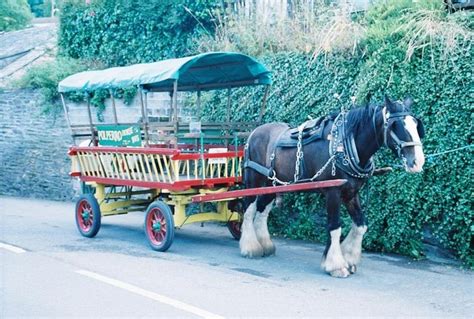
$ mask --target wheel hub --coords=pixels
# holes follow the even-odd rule
[[[82,214],[82,218],[87,221],[90,219],[90,213],[88,211],[84,211]]]
[[[153,230],[153,231],[157,232],[161,231],[161,223],[157,222],[155,222],[155,224],[154,222],[152,226]]]

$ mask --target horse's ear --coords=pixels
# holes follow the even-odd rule
[[[423,123],[421,119],[417,118],[416,117],[417,123],[417,128],[418,134],[420,138],[420,139],[424,138],[425,134],[425,131]]]
[[[394,106],[388,95],[385,94],[384,99],[384,103],[387,108],[390,112],[394,111]]]
[[[371,99],[373,95],[374,94],[370,91],[368,91],[365,97],[365,101],[363,101],[367,104],[370,104]]]
[[[403,103],[405,106],[406,107],[410,109],[414,102],[412,98],[409,96],[405,98],[403,102]]]

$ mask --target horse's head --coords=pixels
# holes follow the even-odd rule
[[[424,129],[422,121],[411,114],[410,108],[413,103],[412,99],[408,98],[403,101],[392,101],[386,96],[382,112],[384,120],[384,142],[402,161],[407,172],[421,172],[425,161],[421,140],[424,136]]]

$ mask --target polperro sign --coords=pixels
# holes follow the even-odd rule
[[[99,145],[104,146],[129,146],[138,147],[142,146],[141,139],[141,135],[139,126],[117,125],[98,125],[97,127],[98,131]]]

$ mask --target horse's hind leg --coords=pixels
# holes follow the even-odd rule
[[[245,199],[247,208],[244,214],[243,221],[241,228],[241,236],[239,244],[241,253],[242,256],[251,258],[256,257],[262,257],[264,253],[264,250],[257,237],[254,225],[254,219],[257,212],[257,198],[253,196],[254,197],[248,197]]]
[[[264,256],[269,256],[275,254],[275,246],[271,240],[268,228],[267,222],[269,214],[273,206],[275,195],[266,195],[257,197],[257,212],[255,217],[254,224],[256,235],[259,242],[263,248],[263,252]]]
[[[342,252],[345,259],[349,265],[349,270],[351,273],[355,273],[357,268],[357,264],[360,262],[361,256],[362,243],[363,237],[367,229],[364,215],[362,211],[358,195],[355,195],[351,200],[345,201],[345,205],[351,217],[353,222],[352,227],[349,233],[344,240],[341,246]]]
[[[341,250],[340,241],[341,234],[340,213],[341,195],[339,190],[335,189],[327,191],[326,196],[326,203],[328,218],[328,223],[329,237],[327,246],[323,256],[321,267],[333,277],[346,277],[350,275],[348,268],[348,265],[344,258]]]

